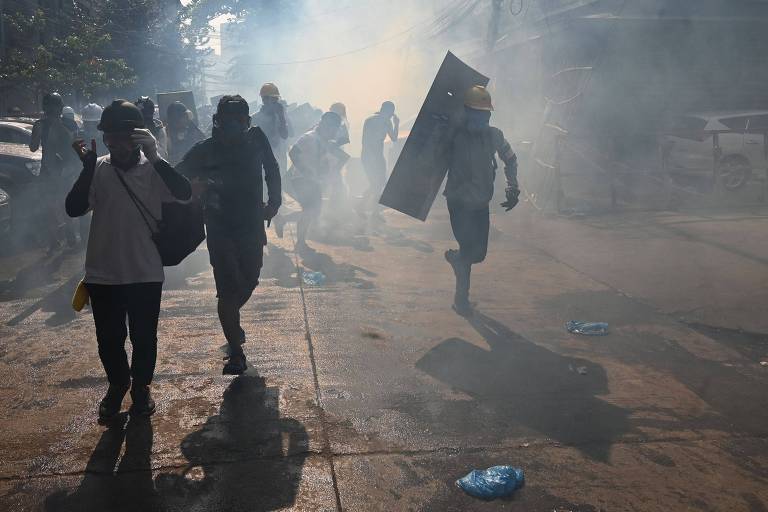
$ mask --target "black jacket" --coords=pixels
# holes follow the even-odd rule
[[[281,183],[279,167],[264,133],[255,126],[248,131],[243,142],[235,145],[226,145],[215,135],[193,146],[180,163],[176,166],[176,170],[192,180],[199,179],[208,184],[204,199],[207,229],[226,235],[233,235],[257,233],[265,244],[263,183],[266,181],[268,192],[268,203],[275,208],[279,208],[281,201]]]

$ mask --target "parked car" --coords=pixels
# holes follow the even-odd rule
[[[37,181],[39,177],[41,165],[41,152],[31,152],[27,146],[20,144],[0,142],[0,186],[3,190],[8,204],[5,208],[9,210],[10,221],[10,229],[29,224],[39,212],[39,202],[37,198]]]
[[[768,111],[733,111],[729,112],[690,114],[675,119],[665,131],[663,149],[667,156],[668,169],[671,174],[688,177],[699,176],[712,176],[714,156],[713,151],[713,133],[718,133],[720,151],[719,170],[722,186],[727,190],[733,191],[744,187],[750,180],[754,171],[767,169],[768,165],[764,144],[764,135],[755,131],[768,130]]]
[[[0,123],[0,142],[23,144],[28,146],[31,139],[32,125],[24,122],[3,120]]]
[[[0,188],[0,235],[8,235],[11,229],[11,221],[12,217],[11,212],[10,197],[6,191]]]

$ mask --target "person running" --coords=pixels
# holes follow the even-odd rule
[[[293,164],[287,175],[290,185],[289,194],[295,198],[301,206],[302,210],[276,218],[276,232],[282,233],[284,224],[295,221],[297,225],[297,239],[295,247],[297,252],[312,251],[305,241],[311,225],[320,216],[323,191],[327,184],[331,170],[334,166],[333,151],[339,149],[331,142],[336,136],[341,125],[341,116],[332,112],[325,112],[317,126],[300,137],[290,150],[289,154]]]
[[[154,242],[147,218],[160,218],[162,202],[191,199],[190,183],[157,154],[157,141],[145,127],[141,111],[132,103],[125,100],[116,100],[104,109],[98,126],[110,154],[97,158],[95,146],[88,150],[82,140],[74,145],[84,167],[66,198],[65,206],[68,216],[77,217],[93,212],[86,255],[84,284],[89,296],[95,324],[99,356],[110,384],[98,407],[99,418],[110,419],[120,412],[124,395],[130,390],[132,401],[130,413],[134,415],[151,415],[156,409],[149,387],[154,375],[157,351],[157,330],[164,276],[162,260]],[[129,334],[132,346],[131,362],[127,357],[124,344]],[[133,197],[152,215],[143,213]]]
[[[220,99],[213,120],[212,136],[192,147],[179,164],[177,170],[193,180],[194,195],[202,197],[204,203],[208,250],[216,284],[218,316],[228,345],[228,357],[223,369],[223,374],[240,375],[248,368],[242,345],[246,342],[246,334],[240,323],[240,311],[250,298],[258,284],[263,261],[263,250],[267,240],[264,223],[275,217],[281,204],[281,181],[278,165],[265,135],[261,129],[250,126],[249,105],[240,95],[225,95]],[[268,204],[263,204],[263,183],[267,184]]]
[[[507,186],[505,191],[506,199],[501,205],[509,212],[518,202],[519,190],[517,179],[517,157],[501,130],[489,125],[493,108],[490,94],[484,87],[474,86],[465,93],[465,119],[463,124],[455,130],[445,151],[449,159],[447,180],[444,192],[447,202],[452,230],[459,245],[459,250],[451,249],[445,252],[445,259],[452,265],[456,281],[453,309],[458,313],[467,316],[472,314],[472,305],[469,300],[471,265],[483,262],[487,254],[490,222],[489,204],[493,196],[497,154],[504,163]]]

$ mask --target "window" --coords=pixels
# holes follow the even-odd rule
[[[735,132],[744,132],[749,125],[750,116],[739,116],[737,117],[722,118],[718,121]]]

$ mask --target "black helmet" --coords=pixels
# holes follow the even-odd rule
[[[61,111],[64,107],[64,103],[62,98],[60,94],[56,92],[51,92],[53,93],[48,93],[43,97],[42,104],[44,111],[55,110]]]
[[[136,128],[145,128],[143,115],[137,106],[127,100],[119,99],[114,101],[103,110],[100,122],[96,128],[106,133],[123,132],[130,131]]]
[[[168,106],[166,111],[168,119],[176,119],[185,116],[188,110],[186,106],[182,102],[176,101]]]
[[[249,105],[245,99],[239,95],[226,95],[221,97],[217,106],[217,115],[230,114],[234,114],[238,115],[243,114],[248,117],[249,113]]]
[[[135,103],[136,106],[143,111],[144,110],[150,110],[154,111],[155,105],[152,99],[148,96],[141,96]]]

